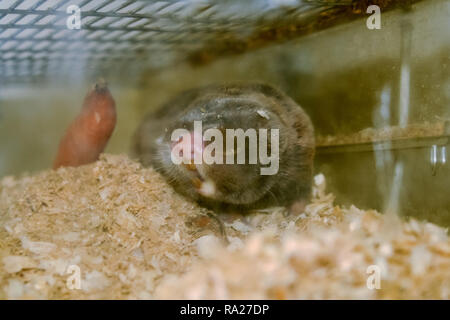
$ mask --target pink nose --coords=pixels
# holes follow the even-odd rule
[[[202,135],[198,134],[194,132],[190,132],[180,137],[178,141],[177,141],[172,144],[172,149],[174,149],[177,145],[177,149],[181,150],[179,155],[184,159],[190,162],[193,162],[195,158],[202,159],[202,155],[204,147],[203,139]]]

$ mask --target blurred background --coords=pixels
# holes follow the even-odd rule
[[[207,84],[234,81],[262,81],[278,87],[299,103],[311,117],[316,130],[318,145],[315,170],[326,174],[328,190],[337,195],[337,203],[394,212],[450,226],[450,171],[448,161],[450,106],[450,2],[445,0],[409,1],[304,1],[300,0],[226,1],[98,1],[34,0],[26,1],[0,0],[0,177],[34,172],[50,168],[59,141],[69,123],[79,113],[85,93],[97,78],[105,77],[118,107],[118,124],[105,152],[129,153],[133,133],[146,112],[156,108],[181,90]],[[377,4],[381,11],[381,29],[368,29],[367,20],[372,14],[366,11],[369,4]],[[81,29],[69,29],[67,8],[72,5],[80,7]]]

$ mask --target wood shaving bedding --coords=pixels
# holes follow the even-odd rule
[[[440,122],[431,123],[427,122],[415,124],[411,124],[406,127],[392,126],[381,128],[367,128],[353,134],[340,134],[332,136],[331,135],[323,136],[317,136],[316,141],[318,146],[326,146],[348,144],[354,144],[402,139],[430,137],[439,137],[443,135],[448,134],[447,127],[450,128],[448,121],[438,121]]]
[[[0,299],[151,299],[155,298],[224,299],[337,299],[410,299],[448,299],[450,291],[450,241],[446,230],[433,224],[413,220],[405,221],[391,215],[382,215],[375,211],[334,205],[334,195],[326,193],[326,181],[323,175],[316,175],[313,200],[299,216],[287,216],[285,208],[273,208],[232,219],[222,215],[229,243],[222,242],[219,224],[208,216],[208,211],[185,199],[173,191],[160,175],[151,168],[144,168],[124,155],[102,155],[101,159],[93,164],[76,168],[63,168],[20,177],[6,177],[0,180]],[[380,269],[380,289],[369,289],[367,283],[371,274],[367,272],[370,265]],[[73,276],[80,274],[80,290]]]

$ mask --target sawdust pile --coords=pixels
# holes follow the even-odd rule
[[[177,195],[154,170],[145,168],[124,156],[105,155],[97,162],[88,166],[45,171],[35,175],[18,178],[6,177],[0,180],[0,298],[88,299],[215,298],[262,298],[288,299],[309,298],[429,298],[448,299],[450,292],[450,241],[446,231],[435,225],[414,220],[406,222],[389,215],[384,216],[374,211],[362,211],[355,207],[345,208],[333,205],[334,197],[325,191],[325,177],[316,175],[313,201],[299,217],[286,217],[284,208],[275,208],[241,217],[222,216],[229,243],[223,241],[219,223],[207,211]],[[377,273],[382,281],[377,283]]]

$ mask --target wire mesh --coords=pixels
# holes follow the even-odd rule
[[[305,19],[326,9],[332,5],[349,3],[343,0],[319,1],[286,0],[240,1],[230,0],[218,2],[202,0],[164,1],[90,0],[0,0],[0,83],[6,83],[39,80],[46,78],[85,76],[101,73],[113,73],[124,77],[146,69],[159,68],[173,64],[188,57],[190,53],[200,50],[204,47],[221,41],[220,34],[229,33],[244,38],[256,29],[268,26],[277,19]],[[73,5],[80,9],[80,29],[69,29],[67,22],[74,12],[66,10]]]

